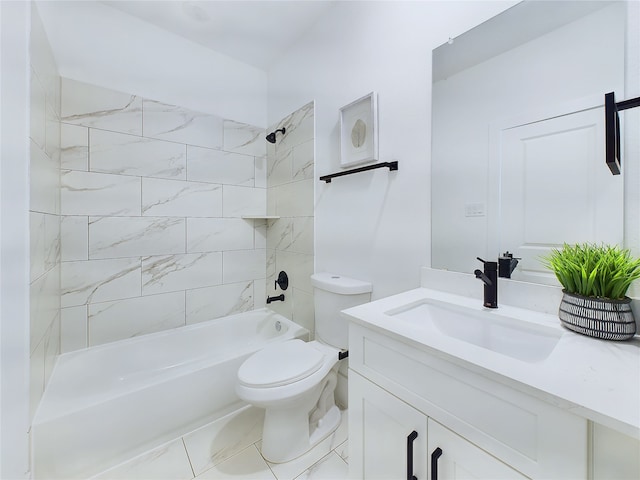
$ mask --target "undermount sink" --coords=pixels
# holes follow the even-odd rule
[[[561,331],[547,326],[531,323],[502,314],[497,310],[478,310],[459,305],[425,299],[418,303],[385,312],[394,318],[417,325],[422,324],[430,324],[444,335],[491,351],[530,363],[542,361],[550,355],[562,335]]]

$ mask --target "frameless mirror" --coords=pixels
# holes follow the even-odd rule
[[[433,51],[432,120],[432,267],[470,273],[479,265],[476,256],[493,261],[506,250],[521,259],[511,278],[519,280],[554,284],[555,280],[539,259],[552,248],[566,243],[589,242],[623,244],[623,177],[611,175],[604,156],[604,93],[615,91],[618,98],[624,98],[625,34],[627,8],[625,2],[524,1]]]

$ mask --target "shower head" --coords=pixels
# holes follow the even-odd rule
[[[274,144],[275,144],[276,140],[276,134],[277,132],[281,132],[284,135],[286,131],[285,127],[280,129],[278,129],[271,133],[266,136],[266,140],[271,143]]]

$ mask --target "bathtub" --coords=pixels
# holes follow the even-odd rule
[[[124,340],[60,355],[35,416],[32,429],[33,466],[35,478],[86,478],[147,450],[184,434],[245,406],[235,394],[235,379],[238,368],[249,355],[267,344],[294,338],[308,339],[308,331],[271,310],[264,308],[201,323]]]

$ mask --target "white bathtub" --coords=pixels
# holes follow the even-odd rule
[[[34,419],[32,434],[35,478],[85,478],[245,406],[235,394],[234,384],[238,367],[252,353],[269,343],[294,338],[307,339],[308,331],[269,309],[260,309],[197,324],[111,343],[61,355],[57,362]]]

